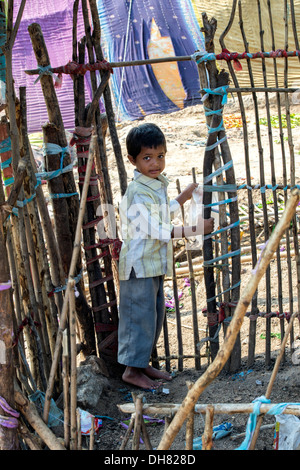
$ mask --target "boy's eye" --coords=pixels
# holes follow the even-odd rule
[[[146,161],[150,159],[150,157],[149,156],[145,156],[144,158],[143,156],[143,160],[147,160]]]
[[[163,159],[165,156],[166,155],[162,154],[158,156],[159,159]]]

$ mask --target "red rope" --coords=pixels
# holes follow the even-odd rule
[[[54,73],[60,74],[79,75],[84,75],[88,71],[104,70],[109,71],[113,74],[113,69],[109,63],[105,60],[101,61],[97,60],[94,64],[79,64],[74,61],[70,61],[65,65],[50,69]]]

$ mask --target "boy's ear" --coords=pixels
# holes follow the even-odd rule
[[[128,154],[127,156],[129,160],[131,163],[132,164],[135,166],[136,166],[136,164],[135,160],[132,156]]]

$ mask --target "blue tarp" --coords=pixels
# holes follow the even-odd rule
[[[130,60],[139,60],[167,56],[190,56],[197,50],[204,51],[204,39],[194,13],[190,0],[112,0],[108,2],[104,0],[97,0],[100,19],[104,52],[109,62],[116,62]],[[154,65],[132,66],[120,68],[115,68],[111,81],[111,86],[114,97],[117,117],[121,120],[126,119],[138,119],[145,115],[155,113],[169,113],[201,102],[199,80],[196,64],[192,61]]]
[[[180,56],[191,55],[197,50],[204,50],[204,40],[190,0],[98,0],[98,6],[103,50],[105,59],[111,62],[169,56]],[[117,120],[139,119],[146,115],[154,113],[168,113],[200,102],[200,87],[196,64],[192,60],[165,64],[115,68],[110,82]],[[25,69],[37,69],[37,64],[27,27],[34,22],[40,24],[50,59],[51,66],[56,67],[67,64],[72,58],[73,0],[54,0],[50,2],[43,0],[32,0],[26,4],[13,51],[13,73],[17,95],[20,86],[26,86],[28,129],[30,133],[40,131],[43,124],[48,120],[48,116],[40,82],[34,83],[37,77],[25,74]],[[73,82],[71,76],[63,75],[62,87],[57,89],[57,95],[65,128],[71,131],[74,127],[74,105]],[[77,41],[81,40],[84,35],[84,28],[80,3],[77,30]],[[86,104],[92,99],[89,83],[89,73],[86,73]],[[22,0],[14,0],[14,18],[17,14]]]

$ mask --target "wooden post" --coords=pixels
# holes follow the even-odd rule
[[[187,418],[186,425],[186,451],[193,450],[194,427],[194,410],[192,410],[189,414]],[[188,391],[192,388],[193,384],[192,382],[187,382]]]
[[[143,419],[142,414],[142,410],[143,404],[142,400],[143,396],[142,394],[137,394],[139,395],[132,394],[133,396],[136,410],[135,415],[134,430],[132,446],[132,450],[138,450],[139,448],[141,431],[142,419]]]
[[[214,407],[212,405],[208,405],[206,409],[205,427],[203,436],[202,437],[202,450],[211,450],[211,449],[213,445],[212,437],[213,429]]]
[[[240,266],[240,257],[239,253],[240,245],[240,232],[237,223],[239,219],[237,200],[235,201],[236,192],[232,191],[228,191],[228,198],[232,200],[229,205],[230,218],[230,222],[233,226],[230,231],[231,233],[231,251],[236,254],[232,256],[232,274],[231,299],[233,306],[239,298]],[[213,247],[211,238],[204,239],[203,250],[203,256],[206,263],[204,267],[205,282],[208,300],[207,305],[207,312],[210,336],[214,337],[218,327],[218,318],[216,304],[214,269],[210,262],[213,258]],[[224,165],[230,163],[232,159],[226,136],[225,130],[222,128],[216,132],[209,133],[204,157],[203,172],[204,183],[207,185],[212,185],[211,175],[216,155],[218,151],[216,145],[218,139],[220,143],[222,159]],[[225,71],[218,72],[215,61],[208,61],[206,66],[209,77],[209,88],[212,90],[228,85],[229,77]],[[212,109],[213,115],[207,119],[210,129],[218,129],[222,121],[222,113],[215,113],[222,109],[222,96],[216,95],[212,95],[211,100],[207,99],[205,105]],[[205,35],[206,52],[210,53],[214,53],[214,37],[217,26],[217,23],[215,19],[208,20],[207,16],[204,12],[202,15],[203,26],[202,30]],[[240,366],[241,358],[241,349],[239,335],[228,366],[231,371],[237,370]],[[203,202],[205,207],[204,212],[204,218],[209,218],[211,215],[211,208],[207,207],[211,202],[211,192],[204,190]],[[229,185],[235,185],[235,179],[233,165],[226,169],[226,183]],[[211,342],[211,348],[213,359],[218,349],[218,343]],[[205,80],[206,78],[202,67],[199,71],[200,79]],[[230,307],[225,312],[229,317],[230,313]],[[231,308],[232,313],[235,308]],[[228,252],[228,246],[225,251]]]
[[[0,278],[0,362],[0,397],[4,399],[13,410],[15,406],[14,398],[14,366],[12,345],[13,333],[13,317],[12,313],[13,309],[9,290],[11,285],[10,276],[3,226],[2,215],[3,211],[0,209],[0,251],[1,255]],[[17,434],[17,423],[9,427],[6,427],[0,424],[0,450],[16,450],[19,448]],[[2,412],[2,407],[0,401],[0,414],[6,416],[10,416],[10,414],[5,412],[5,408]]]
[[[75,304],[75,284],[73,281],[73,286],[71,282],[71,291],[69,297],[69,320],[70,342],[70,398],[70,424],[71,428],[70,441],[70,450],[77,450],[77,419],[76,415],[77,401],[77,363],[76,340],[76,327]]]

